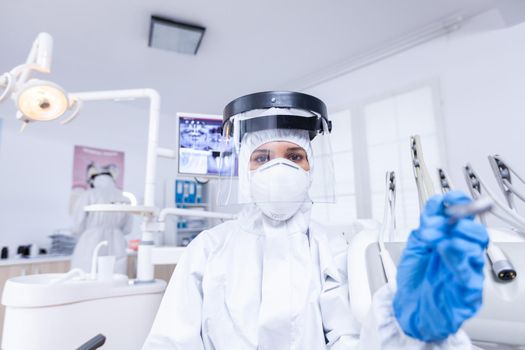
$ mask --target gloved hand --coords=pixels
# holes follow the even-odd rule
[[[434,196],[427,202],[420,220],[420,227],[411,233],[399,264],[397,274],[397,289],[393,302],[394,313],[403,331],[411,337],[427,342],[443,340],[458,330],[464,321],[472,317],[478,310],[482,303],[484,252],[488,242],[488,234],[484,226],[473,221],[472,217],[459,220],[455,223],[450,223],[444,212],[445,205],[463,204],[471,201],[463,192],[454,191],[441,196]]]

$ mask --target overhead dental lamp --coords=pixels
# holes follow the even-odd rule
[[[56,84],[51,82],[37,79],[28,79],[32,72],[50,73],[53,44],[53,38],[47,33],[40,33],[35,40],[25,63],[14,68],[10,71],[0,75],[0,102],[9,98],[13,99],[17,108],[17,118],[23,122],[22,130],[29,122],[40,121],[51,121],[64,116],[69,110],[70,116],[61,123],[64,124],[72,120],[79,111],[80,105],[76,98],[70,98],[62,88]]]
[[[21,87],[15,98],[17,107],[19,112],[17,118],[25,122],[34,121],[50,121],[58,118],[65,114],[70,106],[69,100],[64,90],[57,85],[51,82],[35,79],[31,79]]]

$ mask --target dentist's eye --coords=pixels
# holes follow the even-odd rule
[[[256,163],[261,164],[268,162],[270,160],[268,155],[259,155],[261,156],[257,156],[254,160]]]
[[[287,155],[287,158],[291,161],[297,163],[302,162],[305,158],[305,156],[299,153],[291,153]]]
[[[254,166],[258,166],[257,167],[271,160],[270,153],[271,152],[265,151],[256,151],[251,155],[250,159],[250,163]]]

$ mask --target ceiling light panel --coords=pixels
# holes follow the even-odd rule
[[[205,31],[204,27],[197,26],[174,21],[168,19],[155,16],[151,16],[151,20],[149,40],[149,46],[165,50],[174,51],[179,53],[195,55],[197,53]]]

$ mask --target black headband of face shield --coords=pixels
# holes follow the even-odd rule
[[[229,122],[231,117],[240,113],[258,109],[281,108],[290,108],[308,111],[318,114],[321,117],[307,117],[288,115],[273,115],[244,120],[240,122],[240,134],[242,135],[246,132],[250,132],[274,128],[289,129],[298,129],[307,130],[312,140],[317,134],[325,131],[323,127],[323,120],[325,121],[329,132],[331,132],[332,124],[328,119],[326,106],[323,101],[313,96],[298,92],[280,91],[269,91],[256,93],[240,97],[230,102],[225,108],[223,114],[223,130],[227,136],[233,135],[233,127]]]

